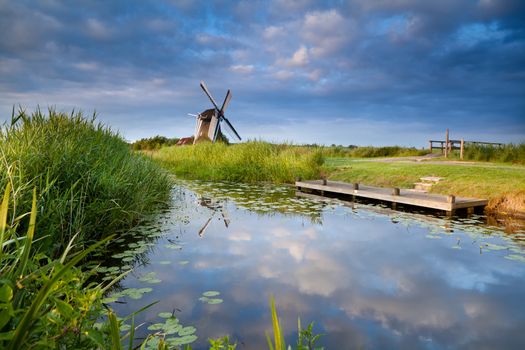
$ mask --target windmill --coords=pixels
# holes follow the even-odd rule
[[[225,117],[224,112],[231,99],[231,92],[229,89],[227,92],[221,108],[220,109],[210,93],[205,83],[201,80],[200,85],[203,90],[215,108],[208,109],[197,115],[191,115],[196,117],[196,127],[194,140],[194,144],[204,140],[210,140],[214,143],[221,134],[221,125],[224,121],[226,127],[230,129],[235,137],[240,141],[241,138],[229,120]]]

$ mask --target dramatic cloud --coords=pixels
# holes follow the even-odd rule
[[[425,145],[428,138],[439,137],[448,126],[454,137],[492,141],[517,142],[525,140],[525,3],[518,0],[499,0],[422,2],[413,0],[367,1],[231,1],[202,2],[192,1],[119,1],[105,2],[77,1],[74,5],[66,1],[0,1],[0,120],[7,120],[14,104],[29,108],[53,106],[61,110],[81,108],[87,111],[97,110],[101,119],[130,139],[154,135],[187,136],[193,132],[193,120],[185,116],[211,107],[197,84],[204,79],[219,101],[229,87],[234,95],[228,111],[230,118],[243,137],[314,143]]]

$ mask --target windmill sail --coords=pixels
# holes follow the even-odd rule
[[[232,131],[234,136],[239,140],[242,140],[238,133],[230,122],[225,116],[224,113],[230,102],[232,95],[230,90],[228,90],[220,109],[212,96],[205,83],[201,80],[200,86],[213,105],[215,109],[210,109],[203,112],[199,115],[197,123],[197,130],[194,142],[195,143],[205,138],[214,142],[216,141],[220,134],[221,130],[221,123],[225,122],[228,128]]]

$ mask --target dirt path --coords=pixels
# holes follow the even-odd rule
[[[514,169],[525,168],[520,165],[509,165],[493,163],[482,162],[468,161],[446,160],[431,160],[433,159],[443,157],[439,154],[428,154],[424,156],[397,157],[389,158],[379,158],[357,159],[351,161],[358,162],[368,162],[391,163],[414,163],[431,164],[442,165],[465,166],[478,167],[485,168],[508,169]]]

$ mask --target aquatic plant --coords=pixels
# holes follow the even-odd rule
[[[277,314],[274,296],[270,297],[270,308],[272,320],[273,342],[269,334],[267,334],[268,350],[293,350],[291,345],[286,346]],[[298,318],[298,338],[295,350],[322,350],[325,348],[316,346],[316,343],[323,334],[315,334],[313,331],[313,323],[309,324],[306,329],[302,329],[300,318]]]

